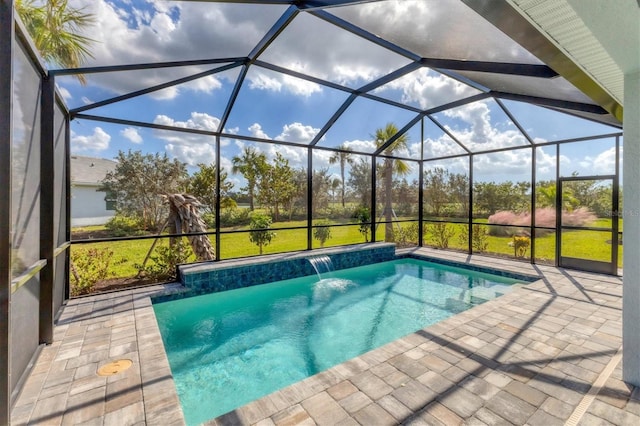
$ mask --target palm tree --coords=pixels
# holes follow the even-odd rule
[[[336,151],[329,159],[330,164],[340,163],[340,171],[342,187],[341,190],[341,197],[342,207],[345,208],[345,172],[346,164],[352,165],[354,160],[353,161],[351,150],[350,148],[343,144],[337,147],[340,151]]]
[[[410,166],[406,163],[402,161],[389,158],[385,158],[381,170],[381,175],[383,179],[384,199],[384,208],[383,213],[386,221],[385,228],[385,241],[394,241],[394,237],[392,219],[393,212],[392,205],[392,194],[393,178],[394,174],[401,176],[408,174],[410,170]],[[398,133],[398,128],[392,123],[388,123],[384,128],[380,128],[375,131],[375,141],[378,148],[382,146],[392,137]],[[382,152],[386,155],[392,155],[394,150],[401,148],[407,148],[408,136],[406,133],[400,136]]]
[[[78,68],[87,58],[92,57],[88,47],[95,41],[79,33],[94,22],[94,17],[68,5],[68,0],[48,0],[38,7],[35,0],[16,0],[15,7],[18,14],[24,23],[37,48],[45,61],[54,63],[64,68]],[[81,75],[75,76],[84,84],[87,80]]]
[[[332,195],[331,194],[332,202],[333,203],[335,203],[335,198],[337,189],[341,187],[342,187],[342,183],[340,179],[336,178],[332,178],[330,182],[330,188]],[[344,196],[343,198],[343,207],[344,205]]]
[[[234,156],[232,159],[232,173],[234,174],[241,173],[247,181],[247,186],[242,189],[247,191],[249,198],[250,206],[250,210],[254,211],[254,201],[256,188],[259,180],[266,166],[266,155],[263,153],[259,153],[255,147],[248,146],[244,148],[241,156]]]

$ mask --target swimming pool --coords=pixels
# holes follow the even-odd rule
[[[187,424],[198,424],[389,342],[508,292],[516,279],[408,258],[333,272],[326,277],[308,276],[261,285],[154,304],[154,308]]]

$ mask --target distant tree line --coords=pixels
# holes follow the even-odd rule
[[[100,189],[116,201],[117,214],[135,220],[138,228],[150,231],[160,231],[169,213],[160,195],[180,192],[194,195],[202,205],[200,210],[209,226],[215,226],[215,208],[217,201],[217,165],[198,163],[198,170],[189,176],[186,164],[162,154],[146,154],[132,150],[118,153],[116,169],[107,174]],[[220,190],[221,226],[231,226],[249,223],[250,213],[259,208],[276,222],[305,219],[307,210],[307,168],[296,168],[279,152],[271,161],[254,147],[246,147],[240,154],[232,158],[231,174],[243,175],[245,186],[235,189],[227,170],[220,170],[219,182]],[[352,219],[361,208],[371,209],[372,190],[370,158],[357,158],[346,150],[336,153],[334,163],[345,164],[345,172],[341,168],[340,177],[331,174],[328,168],[313,169],[312,174],[312,194],[310,207],[317,219]],[[390,222],[397,217],[417,218],[419,185],[416,179],[409,181],[406,176],[410,166],[403,161],[383,157],[377,164],[378,185],[376,192],[378,220]],[[467,174],[453,172],[441,167],[426,169],[423,175],[423,209],[427,218],[466,218],[469,213],[469,179]],[[500,211],[527,212],[531,207],[531,182],[474,182],[472,190],[473,216],[486,218]],[[562,198],[563,210],[567,211],[584,206],[599,217],[611,215],[611,186],[601,185],[597,181],[585,180],[569,182],[564,188]],[[537,208],[556,207],[556,181],[537,181],[535,192]],[[393,241],[393,228],[385,237]],[[248,208],[238,208],[238,202],[248,204]],[[389,135],[379,135],[383,141]],[[394,129],[383,129],[391,134]]]

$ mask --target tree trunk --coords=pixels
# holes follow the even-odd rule
[[[387,222],[385,225],[385,242],[393,242],[394,240],[393,223],[391,223],[392,219],[392,186],[393,182],[392,177],[392,168],[393,164],[391,159],[385,159],[385,170],[384,175],[385,189],[384,212],[385,221]]]
[[[341,179],[342,183],[341,188],[341,198],[343,210],[345,207],[345,169],[343,161],[341,164]]]

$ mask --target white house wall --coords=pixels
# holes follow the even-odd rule
[[[80,226],[101,225],[106,223],[109,219],[115,215],[115,211],[106,210],[105,193],[97,191],[97,186],[84,186],[74,185],[71,189],[71,226],[74,227]]]

